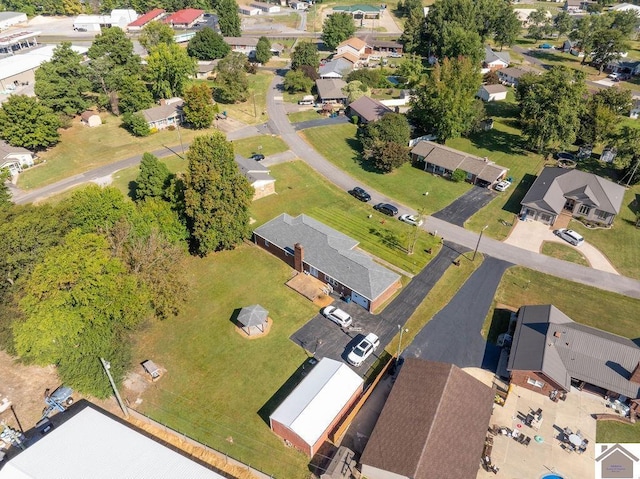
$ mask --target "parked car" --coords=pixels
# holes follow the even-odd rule
[[[544,49],[548,50],[550,49],[554,49],[554,46],[548,43],[544,43],[539,46],[540,49]]]
[[[567,152],[560,152],[556,155],[558,160],[569,160],[574,161],[575,159],[575,155],[571,153]]]
[[[254,154],[249,158],[256,161],[260,161],[264,159],[266,157],[262,154]]]
[[[356,345],[348,355],[347,360],[349,363],[357,367],[361,366],[366,359],[378,348],[380,341],[376,334],[369,333]]]
[[[393,205],[386,203],[380,203],[376,205],[375,204],[374,209],[386,215],[390,216],[394,216],[398,214],[398,208]]]
[[[399,220],[411,225],[419,227],[423,224],[423,220],[413,215],[408,214],[404,214],[399,217]]]
[[[554,233],[561,238],[571,244],[575,246],[580,246],[584,242],[584,238],[578,233],[570,229],[560,228],[562,229],[555,230]]]
[[[370,201],[371,200],[371,196],[362,188],[358,187],[354,187],[353,189],[349,191],[349,194],[361,201],[366,202]]]
[[[315,101],[313,100],[305,100],[303,99],[298,101],[298,105],[314,105]]]
[[[402,58],[403,55],[401,53],[395,52],[391,52],[389,56],[392,58]]]
[[[501,181],[495,185],[494,189],[501,192],[506,190],[507,189],[511,186],[511,182],[507,180],[503,180]]]
[[[615,72],[608,75],[608,78],[615,81],[619,81],[621,79],[621,75],[619,73]]]
[[[342,310],[334,306],[327,306],[322,310],[322,314],[328,319],[332,321],[342,327],[349,327],[352,323],[352,318],[349,314]]]

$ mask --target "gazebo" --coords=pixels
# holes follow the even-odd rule
[[[265,333],[265,327],[268,323],[268,311],[258,304],[245,307],[241,309],[237,319],[238,323],[245,332],[250,336],[257,331],[261,333]]]

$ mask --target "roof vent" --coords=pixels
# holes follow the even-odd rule
[[[559,331],[555,331],[554,333],[554,337],[559,338],[561,337],[561,332]]]

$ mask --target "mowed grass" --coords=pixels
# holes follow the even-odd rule
[[[289,149],[288,145],[278,136],[261,135],[259,136],[251,137],[233,141],[234,151],[236,153],[248,157],[255,153],[260,153],[266,156],[272,155],[286,151]]]
[[[271,173],[276,179],[276,194],[261,199],[254,202],[251,209],[252,215],[258,226],[285,212],[293,216],[304,213],[338,230],[359,241],[362,249],[412,274],[418,273],[437,253],[439,245],[435,238],[423,231],[377,212],[370,205],[359,201],[328,183],[303,162],[293,161],[271,167]],[[412,255],[407,255],[404,249],[416,233],[418,238]]]
[[[554,242],[548,242],[544,241],[542,246],[541,253],[545,255],[585,266],[591,266],[584,256],[584,255],[574,248],[569,246]]]
[[[455,183],[438,176],[434,176],[412,166],[409,162],[391,173],[383,174],[368,168],[360,162],[359,157],[361,146],[356,138],[357,126],[352,124],[341,124],[307,129],[301,135],[320,153],[327,159],[343,170],[365,184],[394,199],[417,210],[424,208],[427,214],[440,210],[472,187],[465,183]],[[423,194],[429,192],[428,197]]]
[[[317,110],[312,109],[292,113],[289,113],[287,116],[290,122],[291,123],[295,123],[312,120],[321,119],[324,117],[319,114]]]
[[[235,250],[213,254],[205,258],[190,257],[186,265],[190,281],[189,297],[179,317],[153,323],[137,337],[132,368],[148,357],[169,371],[161,380],[148,389],[139,408],[156,420],[218,450],[276,477],[289,478],[307,478],[307,457],[284,445],[269,429],[268,417],[277,405],[269,402],[307,358],[304,350],[289,340],[289,336],[318,312],[316,306],[283,284],[290,278],[290,266],[254,245],[242,244]],[[251,340],[238,333],[232,321],[240,308],[257,303],[266,308],[273,323],[268,336]]]
[[[596,442],[601,443],[635,443],[640,442],[640,423],[636,423],[632,425],[622,423],[615,421],[607,421],[602,420],[597,421],[596,438]]]

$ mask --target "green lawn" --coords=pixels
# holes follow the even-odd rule
[[[386,195],[416,209],[425,208],[427,214],[440,210],[472,187],[465,183],[453,183],[441,177],[432,175],[415,168],[409,162],[391,173],[381,174],[362,165],[359,159],[360,144],[356,137],[357,126],[352,124],[342,124],[313,128],[304,131],[302,135],[315,149],[331,162],[357,179]],[[429,192],[428,197],[423,194]]]
[[[289,113],[287,116],[290,122],[291,123],[295,123],[312,120],[321,119],[324,117],[319,114],[317,110],[312,109],[292,113]]]
[[[624,424],[616,421],[597,421],[596,438],[596,442],[601,443],[635,443],[640,442],[640,422],[633,425]]]
[[[586,266],[591,266],[584,256],[584,255],[574,248],[570,246],[554,242],[550,242],[544,241],[542,247],[542,254],[578,264]]]
[[[283,152],[289,149],[287,144],[278,136],[259,135],[261,136],[251,137],[233,141],[234,149],[235,153],[248,157],[255,153],[261,153],[267,156]]]

